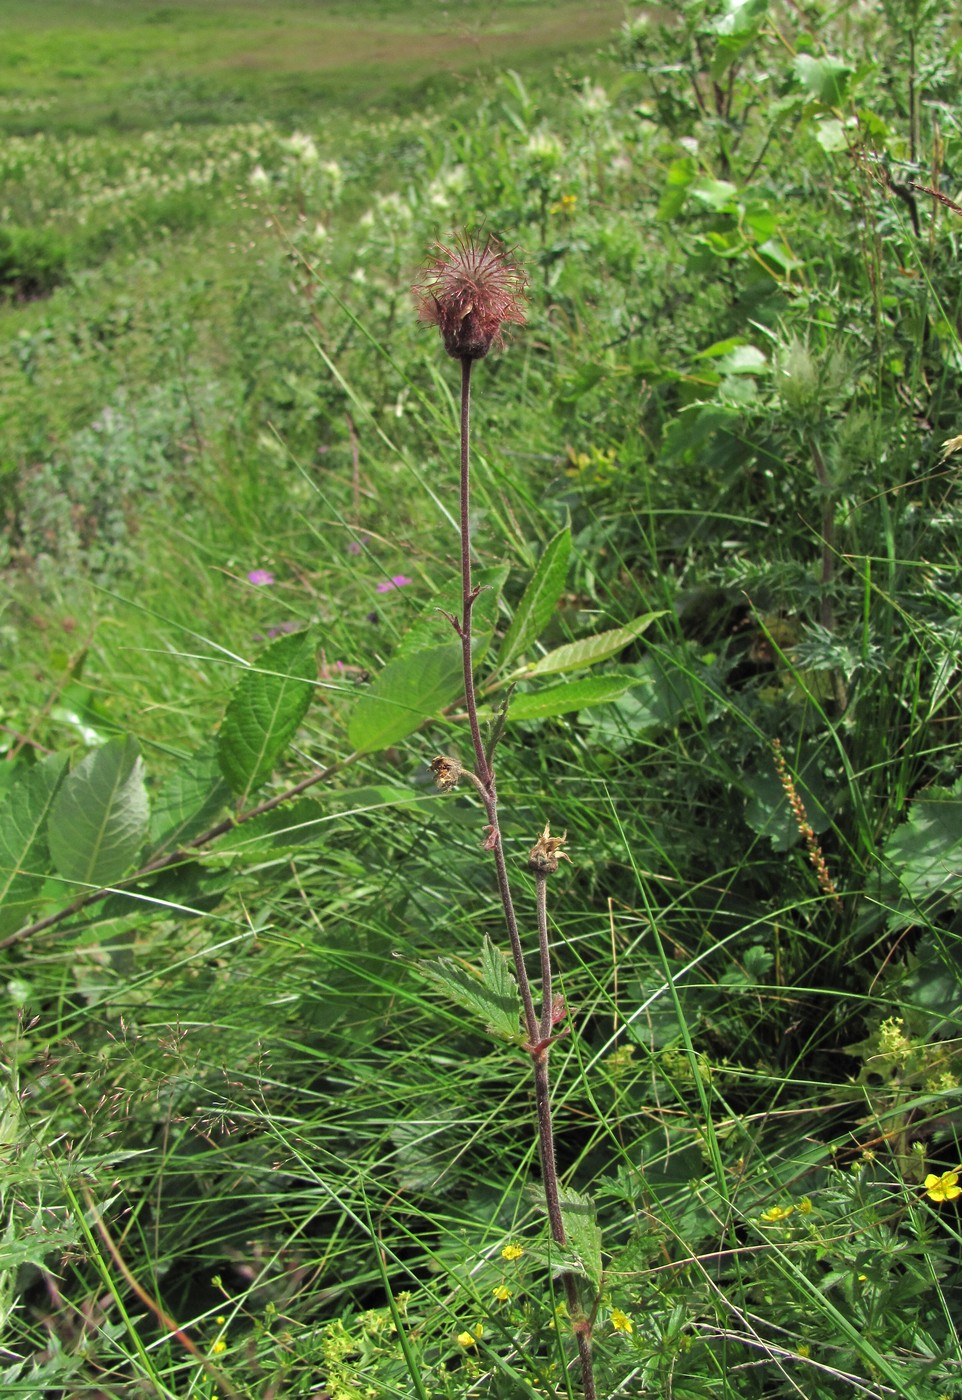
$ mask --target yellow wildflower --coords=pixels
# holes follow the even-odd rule
[[[762,1222],[767,1224],[780,1223],[787,1219],[794,1212],[794,1206],[774,1206],[763,1212],[760,1218]]]
[[[215,1319],[216,1326],[223,1327],[226,1323],[226,1317],[223,1315],[218,1315]]]
[[[523,1256],[524,1251],[522,1247],[516,1244],[509,1244],[502,1249],[501,1256],[505,1260],[511,1262],[516,1260]]]
[[[813,1206],[811,1199],[806,1195],[799,1200],[798,1205],[798,1209],[800,1213],[806,1215],[812,1212]]]
[[[501,1284],[493,1289],[493,1295],[496,1300],[503,1302],[508,1301],[511,1297],[510,1291],[505,1285]]]
[[[810,1357],[811,1353],[811,1347],[807,1344],[801,1344],[797,1349],[797,1354],[799,1357],[806,1358]]]
[[[217,1355],[223,1354],[227,1348],[226,1342],[222,1339],[217,1339],[212,1346],[212,1354]]]
[[[456,1340],[457,1344],[463,1348],[477,1348],[477,1340],[472,1332],[464,1331],[457,1335]]]
[[[931,1174],[926,1176],[924,1184],[925,1193],[933,1201],[939,1203],[953,1200],[962,1195],[962,1187],[958,1186],[959,1176],[959,1171],[947,1171],[938,1176]]]
[[[629,1316],[619,1309],[613,1308],[610,1317],[611,1323],[615,1331],[624,1332],[630,1334],[633,1332],[633,1324]]]

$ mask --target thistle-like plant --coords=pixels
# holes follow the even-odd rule
[[[547,880],[567,857],[564,852],[565,837],[552,836],[548,823],[529,852],[528,865],[535,878],[541,985],[541,1010],[536,1008],[524,954],[501,835],[494,759],[501,730],[496,723],[486,743],[479,724],[472,654],[472,611],[481,589],[472,583],[472,546],[470,524],[470,420],[472,367],[494,347],[501,347],[503,326],[524,324],[524,275],[497,241],[461,233],[451,246],[436,244],[431,260],[414,289],[421,319],[438,326],[447,352],[461,363],[460,464],[460,546],[462,593],[460,616],[448,616],[461,642],[465,701],[474,758],[473,770],[449,755],[440,755],[431,763],[437,786],[445,792],[465,777],[477,790],[488,819],[483,849],[491,853],[522,1006],[526,1038],[523,1046],[531,1061],[535,1084],[540,1162],[547,1214],[554,1243],[564,1249],[568,1243],[557,1176],[549,1085],[550,1045],[568,1031],[557,1029],[566,1014],[564,998],[553,994],[546,900]],[[577,1342],[584,1397],[595,1400],[590,1317],[583,1305],[579,1276],[569,1269],[563,1275],[568,1311]]]

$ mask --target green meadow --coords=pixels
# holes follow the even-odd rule
[[[127,3],[8,0],[0,62],[0,1394],[15,1397],[499,1400],[709,1400],[962,1400],[962,732],[959,460],[962,453],[962,27],[948,5],[698,0],[636,12],[608,2]],[[457,635],[465,610],[459,482],[460,368],[411,296],[433,251],[471,235],[502,251],[526,281],[522,310],[471,372],[473,645]],[[564,1245],[546,1192],[532,1067],[548,1063]],[[535,1045],[504,913],[497,853],[512,887],[526,974],[545,1004]],[[482,784],[443,777],[497,753],[498,831]],[[531,847],[566,835],[546,892]],[[478,739],[462,670],[466,647],[477,693]]]

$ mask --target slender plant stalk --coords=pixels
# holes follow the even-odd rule
[[[547,863],[535,872],[542,985],[541,1016],[537,1014],[527,972],[502,843],[493,757],[487,755],[478,720],[472,653],[472,612],[480,590],[472,584],[470,514],[470,406],[472,358],[461,357],[460,478],[460,537],[462,584],[462,612],[455,625],[461,641],[465,698],[476,767],[475,786],[484,804],[488,823],[485,847],[493,855],[499,892],[521,997],[535,1082],[540,1161],[546,1207],[553,1241],[563,1249],[567,1242],[558,1185],[548,1063],[553,1027],[564,1012],[553,999],[546,899],[547,873],[557,869],[558,851],[563,838],[551,838],[548,828],[532,853],[542,848]],[[579,1278],[568,1271],[563,1276],[568,1310],[577,1341],[585,1400],[596,1400],[591,1339],[591,1322],[583,1311]]]

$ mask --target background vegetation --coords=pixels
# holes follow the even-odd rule
[[[507,851],[518,869],[546,820],[567,831],[572,861],[552,893],[553,938],[574,1033],[552,1051],[561,1172],[592,1203],[603,1237],[577,1242],[596,1287],[599,1393],[610,1396],[961,1396],[959,1169],[962,847],[959,762],[960,124],[961,28],[944,5],[698,0],[628,19],[605,5],[285,5],[10,5],[0,79],[0,288],[3,552],[0,861],[4,1073],[0,1117],[0,1378],[9,1396],[568,1397],[577,1387],[536,1180],[527,1064],[438,985],[438,958],[470,974],[500,923],[472,795],[434,793],[426,765],[437,751],[466,751],[441,616],[457,586],[456,370],[413,314],[408,289],[432,239],[480,224],[518,248],[530,280],[530,325],[477,371],[475,539],[491,585],[483,682],[492,701],[517,677],[499,769]],[[658,618],[589,668],[590,648],[552,676],[545,656],[650,613]]]

